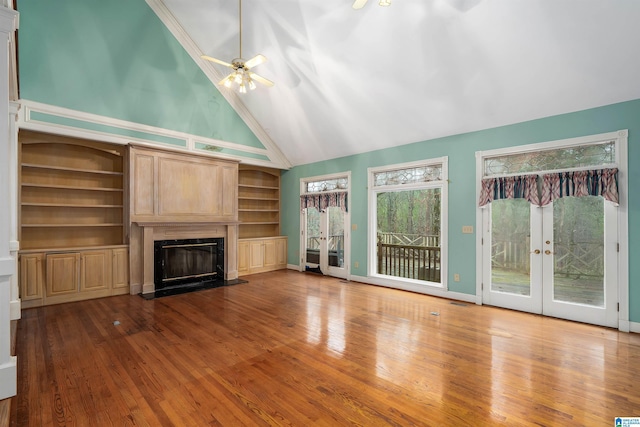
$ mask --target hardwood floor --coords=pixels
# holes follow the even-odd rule
[[[79,426],[209,426],[274,425],[449,426],[474,425],[610,426],[616,416],[640,416],[640,336],[583,324],[437,298],[292,271],[283,271],[246,276],[249,283],[151,300],[129,295],[25,310],[18,327],[19,386],[12,426],[74,425]]]

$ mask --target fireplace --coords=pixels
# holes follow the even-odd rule
[[[165,291],[196,286],[220,281],[224,281],[224,238],[198,238],[194,239],[183,239],[154,241],[154,283],[156,291]]]

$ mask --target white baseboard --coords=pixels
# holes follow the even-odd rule
[[[289,269],[297,271],[301,271],[299,265],[289,264],[287,264],[287,269]]]
[[[0,400],[8,398],[16,395],[17,391],[17,358],[13,355],[8,362],[0,366]]]
[[[640,323],[634,322],[628,322],[629,324],[628,332],[640,333]]]

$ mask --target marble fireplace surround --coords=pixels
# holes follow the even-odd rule
[[[237,241],[238,223],[156,223],[135,223],[140,239],[134,239],[139,245],[138,249],[132,246],[132,253],[138,253],[143,267],[141,280],[132,280],[131,294],[147,294],[155,292],[154,275],[154,242],[162,240],[205,238],[215,238],[220,237],[224,238],[224,281],[230,281],[238,278],[237,261]]]

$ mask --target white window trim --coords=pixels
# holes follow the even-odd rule
[[[595,144],[613,140],[616,144],[616,166],[618,170],[618,189],[620,202],[618,208],[618,230],[619,252],[618,260],[619,276],[619,287],[618,291],[619,307],[619,314],[618,330],[628,333],[630,329],[629,314],[629,247],[628,224],[628,129],[613,132],[546,142],[530,144],[492,150],[476,152],[476,246],[476,304],[482,305],[483,252],[482,247],[482,223],[483,209],[477,206],[481,190],[481,182],[484,177],[484,158],[527,152],[583,145]]]
[[[418,161],[368,168],[368,248],[367,273],[369,278],[378,279],[384,279],[386,286],[402,289],[417,291],[428,288],[447,291],[448,285],[448,156],[438,158],[428,159]],[[426,189],[429,188],[441,188],[441,222],[440,226],[441,232],[440,242],[441,248],[440,270],[441,278],[441,284],[435,285],[429,282],[411,279],[387,276],[378,274],[375,267],[376,259],[376,233],[377,229],[376,202],[375,194],[379,192],[396,191],[405,191],[413,189]],[[442,169],[442,180],[436,181],[380,186],[374,186],[374,174],[381,172],[435,165],[440,165]]]

